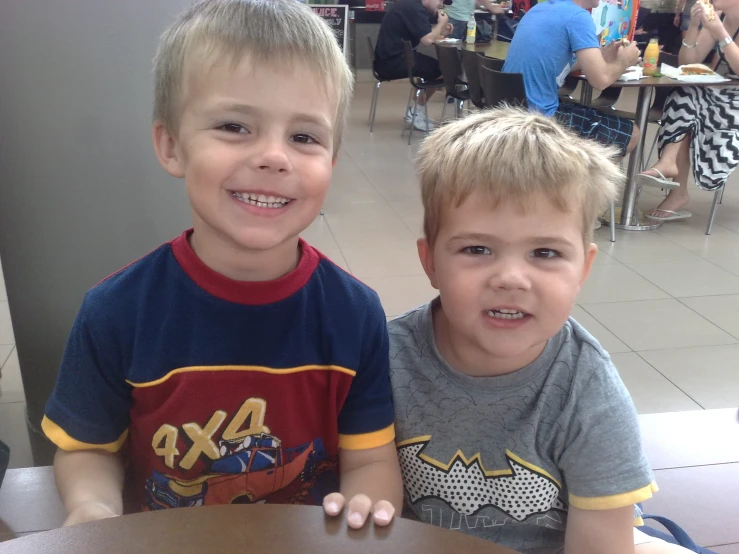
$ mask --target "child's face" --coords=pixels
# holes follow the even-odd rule
[[[185,178],[193,215],[195,232],[201,242],[209,238],[220,242],[222,251],[264,251],[288,244],[313,221],[319,212],[329,186],[332,170],[333,134],[337,102],[311,70],[296,63],[279,70],[256,64],[246,57],[235,69],[229,62],[218,63],[208,71],[195,72],[186,82],[183,93],[180,128],[176,136],[158,137],[155,123],[155,143],[166,143],[158,151],[161,162],[172,175]]]
[[[558,332],[568,318],[578,292],[590,269],[597,248],[593,243],[586,250],[583,246],[580,213],[559,211],[544,197],[525,213],[510,205],[502,204],[492,210],[482,198],[472,195],[460,207],[444,210],[439,232],[432,250],[423,238],[419,243],[419,255],[433,286],[440,291],[442,307],[435,316],[435,327],[440,350],[458,370],[477,375],[507,373],[523,367],[538,357],[548,340]]]

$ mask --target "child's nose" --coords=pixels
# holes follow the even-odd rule
[[[530,280],[526,270],[526,264],[518,262],[501,260],[501,263],[497,264],[496,270],[491,277],[490,284],[493,288],[505,290],[525,290],[530,288]]]
[[[265,137],[260,142],[257,153],[255,163],[256,167],[261,171],[276,173],[285,173],[290,172],[292,168],[287,151],[287,145],[281,140]]]

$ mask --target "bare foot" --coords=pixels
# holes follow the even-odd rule
[[[655,217],[662,218],[672,215],[663,210],[669,210],[673,212],[676,212],[688,205],[690,198],[688,192],[680,192],[680,189],[676,189],[671,191],[665,199],[660,203],[658,207],[650,211],[649,214]]]
[[[675,179],[678,174],[677,165],[670,165],[664,164],[661,160],[651,168],[646,170],[641,173],[647,175],[654,176],[652,177],[662,178],[657,171],[661,172],[664,177],[668,179]]]

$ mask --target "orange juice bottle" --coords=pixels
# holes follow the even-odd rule
[[[643,62],[643,74],[647,76],[653,76],[658,70],[658,60],[660,52],[657,38],[651,38],[647,47],[644,53]]]

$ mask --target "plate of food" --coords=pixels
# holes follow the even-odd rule
[[[682,82],[695,83],[714,83],[727,81],[730,80],[718,74],[709,67],[703,64],[688,64],[682,65],[676,68],[662,63],[661,73],[664,75]]]

